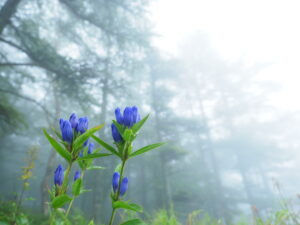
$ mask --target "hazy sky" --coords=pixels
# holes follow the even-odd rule
[[[248,66],[258,62],[274,63],[258,75],[258,79],[269,80],[277,82],[282,86],[281,90],[269,96],[271,103],[283,111],[294,112],[300,110],[300,102],[298,96],[300,96],[300,24],[300,0],[253,0],[249,1],[237,0],[168,0],[156,0],[151,7],[152,19],[155,24],[155,31],[162,35],[154,40],[155,45],[161,49],[171,54],[177,55],[180,44],[187,37],[194,32],[199,31],[208,35],[213,46],[222,58],[229,61],[235,61],[242,58]]]

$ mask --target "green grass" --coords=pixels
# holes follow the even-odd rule
[[[143,225],[224,225],[220,219],[213,218],[206,213],[200,210],[192,212],[186,216],[185,221],[179,221],[179,220],[172,206],[170,210],[166,210],[162,209],[145,219]],[[21,209],[17,215],[16,214],[17,203],[13,201],[0,201],[0,225],[8,225],[12,224],[21,225],[43,225],[49,224],[49,218],[42,216],[39,212],[25,211]],[[265,218],[260,218],[258,215],[249,219],[244,219],[228,225],[300,225],[300,216],[291,209],[283,208],[283,209],[270,214]],[[63,225],[67,224],[78,225],[86,225],[89,223],[79,210],[74,210],[74,212],[68,222],[67,222],[60,218],[56,218],[54,225]],[[137,213],[125,212],[121,216],[121,221],[125,221],[129,219],[137,218]]]

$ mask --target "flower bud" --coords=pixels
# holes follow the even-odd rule
[[[94,146],[94,143],[90,143],[88,148],[88,152],[86,153],[91,154],[92,154]]]
[[[77,117],[75,113],[72,113],[69,119],[70,123],[71,123],[71,127],[74,128],[76,128],[77,124],[78,126],[78,121]]]
[[[82,135],[88,128],[88,119],[87,117],[83,117],[78,119],[78,124],[75,129],[76,129],[76,131],[81,133]]]
[[[64,177],[64,170],[61,164],[59,164],[59,165],[55,171],[54,176],[54,184],[60,186],[62,185]]]
[[[59,121],[60,129],[62,130],[64,119],[61,118]]]
[[[133,120],[133,124],[134,124],[140,121],[140,114],[138,112],[138,108],[135,106],[132,107]]]
[[[124,114],[123,112],[124,117],[123,120],[124,118],[123,122],[124,120],[124,125],[130,128],[133,124],[133,117],[132,108],[130,107],[126,107],[124,110]]]
[[[122,181],[120,189],[120,195],[123,196],[124,195],[128,188],[128,178],[126,177],[125,176],[122,180]]]
[[[75,181],[79,178],[80,178],[81,173],[80,172],[78,169],[75,173],[74,177],[74,181]]]
[[[113,138],[116,143],[122,142],[123,140],[116,126],[114,125],[116,124],[111,124],[112,134]]]
[[[70,122],[66,120],[60,119],[59,124],[60,122],[60,127],[62,135],[62,139],[67,142],[71,144],[71,143],[73,139],[73,131],[71,125],[71,123]]]
[[[123,124],[123,117],[119,107],[115,109],[115,112],[116,120],[119,124]]]
[[[123,120],[122,120],[124,125],[129,128],[130,128],[136,123],[139,121],[140,121],[140,115],[138,111],[138,108],[135,106],[131,107],[126,107],[124,110],[123,116]],[[116,113],[116,117],[117,119],[117,115]]]
[[[114,193],[116,193],[117,189],[118,189],[118,185],[120,177],[120,174],[117,172],[116,171],[113,175],[112,181],[112,185]]]

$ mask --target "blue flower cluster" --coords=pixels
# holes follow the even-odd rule
[[[83,134],[88,128],[88,118],[86,117],[82,117],[78,119],[75,113],[72,113],[69,119],[69,120],[60,119],[59,122],[62,137],[63,141],[67,142],[67,143],[71,144],[74,138],[74,135],[81,134]],[[55,185],[61,186],[63,182],[64,178],[64,170],[62,166],[63,165],[59,165],[55,171],[54,177],[54,181]],[[88,149],[88,154],[92,154],[94,146],[94,143],[90,143]],[[80,179],[80,171],[76,171],[75,173],[74,180],[75,182],[79,177]],[[84,156],[83,155],[82,150],[79,154],[80,157]],[[88,144],[88,140],[82,145],[85,146]]]
[[[78,119],[75,113],[72,113],[69,119],[69,120],[60,119],[59,122],[60,127],[62,135],[62,139],[70,144],[72,143],[74,137],[74,133],[73,130],[78,133],[83,134],[88,128],[88,118],[86,117],[82,117]],[[86,141],[85,146],[87,143]]]
[[[116,171],[113,175],[112,181],[112,185],[114,193],[116,193],[116,192],[118,188],[120,176],[121,175],[117,172]],[[128,178],[126,177],[125,176],[122,180],[120,188],[120,195],[123,196],[127,190],[128,188]]]
[[[128,128],[130,128],[136,123],[140,121],[140,115],[136,106],[132,106],[134,107],[127,107],[124,109],[123,116],[120,109],[121,108],[116,108],[115,111],[116,120],[119,124],[123,125]],[[113,140],[117,143],[119,143],[123,141],[123,139],[114,123],[111,125]]]

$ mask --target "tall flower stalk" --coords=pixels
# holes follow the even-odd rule
[[[93,166],[93,159],[112,155],[109,153],[98,153],[99,149],[93,150],[94,144],[90,143],[88,147],[89,138],[97,131],[103,127],[103,125],[101,125],[88,129],[88,118],[84,117],[77,119],[77,116],[73,113],[68,120],[60,119],[59,122],[60,132],[53,130],[57,137],[55,138],[49,135],[45,129],[43,130],[46,137],[56,152],[66,161],[67,169],[64,171],[63,165],[59,165],[55,171],[54,176],[54,187],[51,193],[51,205],[55,212],[56,208],[60,208],[69,203],[65,219],[67,218],[72,206],[73,202],[77,196],[85,191],[82,184],[83,175],[87,169],[102,169],[102,167]],[[72,198],[68,192],[69,178],[72,167],[75,162],[77,162],[81,170],[76,172],[73,180],[71,194],[72,192]]]
[[[124,176],[125,165],[129,159],[139,155],[156,148],[164,144],[165,143],[158,143],[146,146],[135,151],[132,151],[133,147],[133,143],[137,136],[139,131],[150,115],[148,115],[142,119],[140,119],[139,109],[134,105],[133,107],[126,107],[122,115],[120,108],[115,108],[115,116],[116,118],[111,125],[112,136],[115,144],[116,148],[108,144],[102,140],[94,136],[92,136],[97,142],[109,151],[120,159],[120,163],[113,175],[112,182],[112,190],[111,194],[112,204],[112,211],[109,223],[109,225],[113,224],[117,210],[120,208],[131,210],[138,212],[142,212],[142,208],[138,205],[127,201],[123,201],[124,196],[128,188],[128,178]]]

